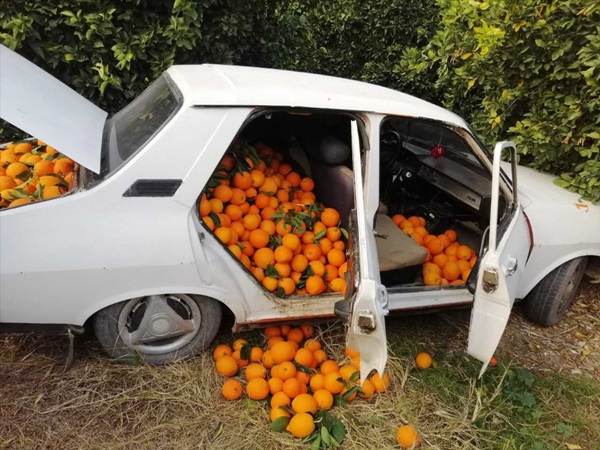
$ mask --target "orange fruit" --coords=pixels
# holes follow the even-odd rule
[[[307,437],[311,435],[315,429],[315,424],[312,415],[307,413],[296,413],[291,419],[289,423],[286,428],[286,430],[296,437],[302,439]]]
[[[42,190],[42,198],[45,200],[58,197],[62,195],[65,191],[65,189],[55,185],[54,186],[46,187]]]
[[[270,349],[266,351],[262,355],[261,359],[261,363],[266,367],[264,368],[271,369],[275,364],[275,363],[272,358],[272,354]]]
[[[332,208],[325,208],[321,214],[320,220],[325,226],[329,227],[333,227],[338,225],[340,221],[340,215],[338,211]]]
[[[253,267],[252,266],[251,271],[256,280],[262,283],[265,277],[265,273],[264,270],[258,267]]]
[[[322,374],[317,373],[312,376],[309,382],[310,387],[313,392],[315,392],[318,390],[323,388],[324,379],[324,375]]]
[[[271,237],[275,234],[276,230],[276,226],[274,222],[272,220],[268,219],[263,219],[260,223],[259,228],[264,231],[268,233]]]
[[[249,381],[255,378],[266,378],[267,373],[267,369],[261,364],[257,363],[252,363],[247,366],[245,370],[245,377],[247,381]]]
[[[244,190],[237,188],[233,188],[232,191],[233,195],[230,201],[231,204],[240,206],[242,209],[242,211],[246,212],[249,207],[249,206],[246,202],[246,195]]]
[[[333,360],[327,360],[321,364],[320,370],[323,375],[325,375],[331,373],[335,373],[339,372],[339,367],[337,363]]]
[[[21,143],[15,144],[12,148],[13,152],[16,154],[20,154],[29,152],[34,149],[33,148],[33,144],[27,142],[23,142]]]
[[[459,279],[461,275],[461,271],[459,266],[457,262],[449,261],[444,267],[442,271],[443,278],[451,282]]]
[[[264,351],[259,347],[252,347],[250,354],[249,360],[252,362],[257,363],[261,362]]]
[[[406,217],[400,214],[395,214],[397,215],[392,216],[392,220],[394,224],[399,227],[402,222],[406,221]]]
[[[322,363],[328,359],[328,357],[325,351],[323,350],[317,350],[313,352],[313,356],[317,364],[321,364]]]
[[[282,239],[282,245],[288,248],[292,251],[294,251],[298,249],[301,245],[301,244],[300,240],[298,236],[294,234],[286,234]]]
[[[278,285],[278,279],[271,277],[264,277],[261,283],[263,287],[269,291],[269,292],[273,292],[277,289]]]
[[[469,263],[467,260],[461,259],[456,262],[458,264],[461,274],[470,269],[471,268]]]
[[[271,399],[270,401],[270,405],[272,409],[278,408],[281,406],[290,406],[291,404],[291,398],[284,393],[283,391],[278,391],[280,392],[275,393]]]
[[[300,186],[301,182],[301,178],[299,174],[295,172],[290,172],[285,178],[293,187],[297,187]]]
[[[456,231],[449,229],[444,232],[444,233],[448,238],[450,241],[451,242],[455,242],[457,239],[457,235]]]
[[[303,234],[301,239],[303,244],[310,244],[314,242],[315,234],[315,233],[311,231],[308,231]]]
[[[235,380],[227,380],[223,385],[222,390],[222,394],[224,398],[231,401],[238,399],[242,395],[243,391],[243,386],[239,381]]]
[[[216,198],[220,200],[224,203],[226,203],[230,201],[233,195],[232,189],[229,186],[222,184],[215,188],[212,194],[213,198]]]
[[[246,393],[248,397],[254,400],[262,400],[266,398],[269,394],[269,387],[268,383],[265,379],[261,378],[254,378],[249,381],[246,387]]]
[[[54,173],[58,173],[60,175],[64,176],[73,170],[75,164],[72,159],[66,158],[62,158],[54,160]]]
[[[230,346],[225,344],[220,344],[222,345],[217,346],[213,352],[213,358],[216,362],[220,357],[225,356],[231,356],[232,352],[232,350]]]
[[[237,373],[238,369],[237,361],[231,356],[221,356],[216,362],[216,372],[223,376],[230,377]]]
[[[470,267],[473,268],[475,265],[477,261],[477,257],[475,256],[473,257],[469,260]]]
[[[294,341],[299,344],[304,340],[304,334],[301,328],[293,328],[288,332],[287,339],[289,341]]]
[[[288,296],[293,294],[294,293],[296,288],[296,284],[292,278],[291,278],[285,277],[287,278],[283,278],[279,279],[278,284],[278,288],[284,289],[283,290],[284,295]],[[277,266],[280,264],[276,264],[276,268],[277,270]]]
[[[327,259],[329,263],[336,267],[340,267],[346,260],[345,254],[341,251],[336,249],[331,249],[327,255]]]
[[[318,340],[314,339],[307,339],[304,344],[304,347],[314,353],[316,351],[321,349],[322,348],[321,344]],[[312,337],[312,334],[307,335]],[[305,334],[305,338],[307,336],[306,332]]]
[[[14,180],[14,179],[8,176],[4,175],[0,176],[0,191],[6,190],[7,189],[11,189],[17,186],[17,184]]]
[[[275,344],[271,347],[271,356],[274,362],[278,364],[288,361],[292,361],[294,359],[295,353],[294,347],[288,342],[283,341]]]
[[[233,180],[233,184],[237,189],[245,190],[253,186],[253,179],[250,173],[246,171],[238,172],[234,174]]]
[[[305,287],[308,293],[312,295],[318,295],[326,290],[326,286],[322,278],[318,276],[309,276],[306,281]]]
[[[421,369],[425,369],[430,368],[433,362],[432,358],[428,353],[422,352],[417,355],[415,359],[416,366]]]
[[[291,272],[291,267],[289,264],[285,263],[276,263],[275,262],[274,267],[278,274],[280,278],[280,282],[283,278],[287,278],[290,276]],[[289,282],[285,282],[284,285],[289,287]],[[294,288],[295,290],[295,285]]]
[[[20,162],[15,162],[8,165],[8,166],[5,170],[7,176],[14,178],[18,177],[20,175],[24,172],[29,172],[29,167],[26,165]]]
[[[282,245],[280,245],[280,246],[276,248],[274,253],[274,257],[277,262],[283,263],[287,263],[291,261],[293,257],[293,255],[292,251],[289,247]]]
[[[264,173],[259,170],[255,169],[250,172],[250,173],[252,180],[252,187],[257,188],[261,186],[264,183],[265,177]]]
[[[472,256],[470,247],[469,247],[465,245],[460,245],[457,250],[456,253],[456,257],[459,259],[470,260]]]
[[[385,392],[389,386],[390,385],[390,381],[389,377],[385,372],[384,374],[380,376],[379,373],[375,372],[375,374],[370,379],[374,386],[376,391],[380,393]]]
[[[325,265],[325,270],[326,276],[325,281],[330,282],[339,277],[339,273],[338,268],[330,264]]]
[[[291,405],[292,409],[296,414],[301,413],[308,413],[315,414],[319,408],[318,402],[312,395],[308,394],[298,394],[293,400]]]
[[[274,264],[275,260],[273,251],[270,248],[265,247],[257,249],[253,256],[253,260],[255,264],[259,267],[266,270],[268,266]],[[262,231],[260,230],[254,230],[257,231]]]
[[[350,379],[357,376],[353,374],[359,372],[357,368],[350,364],[345,364],[340,368],[339,372],[342,377],[345,381],[347,381],[352,380]]]
[[[299,272],[301,273],[305,271],[308,266],[309,263],[307,258],[302,254],[298,254],[293,257],[291,263],[291,267],[295,272]]]
[[[50,161],[46,160],[41,160],[37,162],[36,162],[33,168],[34,172],[38,177],[41,176],[49,174],[54,172],[54,163]]]
[[[206,216],[202,218],[202,219],[206,226],[212,231],[216,230],[215,229],[215,225],[214,222],[211,217]]]
[[[437,286],[441,284],[442,277],[441,276],[438,272],[432,271],[427,273],[423,276],[424,285],[427,286]]]
[[[214,232],[214,233],[219,240],[224,244],[228,244],[232,237],[232,231],[230,228],[226,227],[218,227]]]
[[[314,275],[322,277],[325,273],[326,269],[325,270],[325,266],[320,260],[310,261],[309,265],[311,268],[313,275]]]
[[[327,390],[333,394],[338,394],[342,391],[345,386],[342,380],[341,376],[339,372],[331,372],[324,375],[323,388]]]
[[[287,396],[292,399],[296,397],[301,394],[302,390],[302,384],[295,376],[290,378],[284,381],[283,388],[283,392]]]
[[[467,281],[469,276],[471,272],[471,270],[470,268],[462,272],[461,277],[462,281],[466,282]]]
[[[268,326],[263,329],[263,333],[265,337],[269,338],[277,336],[281,336],[281,328],[278,326]]]
[[[234,341],[232,345],[232,349],[235,351],[241,351],[242,347],[248,343],[247,339],[239,338],[235,340]]]
[[[368,399],[372,397],[375,391],[375,387],[373,383],[370,380],[366,379],[361,386],[361,390],[362,392],[359,391],[358,395],[362,398]]]
[[[439,267],[443,269],[444,267],[448,262],[448,257],[445,253],[441,253],[437,255],[436,255],[432,258],[432,262],[438,266]]]
[[[318,409],[324,410],[328,410],[332,408],[334,399],[332,393],[325,389],[320,388],[314,392],[313,396],[317,403]]]
[[[407,219],[411,224],[414,228],[421,226],[421,222],[418,216],[412,216]]]
[[[296,367],[293,363],[289,361],[285,361],[278,365],[278,377],[285,381],[292,378],[296,378],[297,371]]]
[[[275,377],[271,377],[268,381],[270,393],[274,395],[277,393],[282,391],[284,381],[279,378]]]
[[[28,198],[20,198],[12,201],[8,207],[11,208],[28,204],[32,202],[32,200]]]
[[[408,425],[403,426],[399,427],[396,433],[397,441],[400,446],[405,449],[415,448],[419,446],[420,442],[419,436],[417,432],[413,427]]]
[[[441,234],[437,236],[439,241],[441,242],[444,248],[444,250],[448,248],[449,247],[451,243],[447,235],[443,234]]]
[[[302,179],[300,183],[300,187],[302,191],[307,192],[313,191],[313,190],[315,186],[314,182],[310,177],[306,177]]]
[[[457,248],[459,247],[452,245],[445,250],[445,254],[450,257],[451,256],[456,256]]]
[[[277,343],[285,341],[283,340],[285,339],[281,336],[273,336],[273,337],[268,339],[267,345],[269,349],[272,349]]]
[[[442,270],[438,265],[433,263],[434,262],[425,262],[423,266],[422,272],[423,276],[430,272],[434,272],[439,274],[441,275]]]
[[[354,391],[353,393],[345,397],[345,400],[348,402],[352,402],[356,397],[358,393],[358,391]],[[350,383],[350,389],[349,388],[349,387],[345,385],[339,395],[342,396],[348,392],[352,387],[354,387],[355,383]]]
[[[287,337],[287,336],[292,328],[290,325],[281,325],[281,330],[282,336]]]
[[[306,348],[300,348],[296,353],[294,359],[298,364],[308,367],[312,367],[315,362],[314,357],[312,351]]]
[[[291,413],[284,409],[279,407],[278,407],[271,410],[270,415],[271,422],[273,422],[278,419],[278,418],[283,417],[291,418]]]
[[[242,219],[245,229],[249,230],[253,230],[258,229],[260,225],[262,220],[259,214],[246,214]]]
[[[223,203],[218,199],[214,198],[209,200],[210,205],[211,207],[211,211],[217,214],[222,213],[224,207]],[[42,183],[42,178],[40,178],[40,182]],[[47,177],[42,177],[45,178],[50,178],[49,176]],[[53,177],[51,177],[55,179],[57,178]]]
[[[351,360],[352,365],[358,369],[360,369],[361,362],[360,355],[359,355],[352,357]]]
[[[443,252],[444,248],[444,247],[443,243],[437,238],[436,238],[429,240],[429,242],[425,244],[425,246],[433,256],[437,255]]]

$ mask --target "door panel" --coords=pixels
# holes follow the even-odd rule
[[[352,293],[352,286],[358,281],[358,287],[351,299],[350,320],[347,338],[347,346],[360,352],[361,358],[361,383],[373,369],[382,374],[387,360],[387,345],[384,316],[388,313],[387,306],[387,292],[380,282],[378,262],[375,239],[372,228],[366,214],[359,135],[357,121],[351,121],[353,166],[355,181],[355,210],[353,214],[356,221],[352,231],[354,235],[352,244],[354,251],[353,257],[355,261],[353,273],[347,292]]]
[[[488,248],[479,265],[478,276],[469,332],[468,353],[484,363],[480,375],[484,373],[499,343],[508,321],[530,247],[530,239],[526,220],[514,191],[513,208],[506,220],[510,222],[499,244],[497,245],[499,189],[500,173],[500,159],[502,151],[507,148],[512,149],[512,161],[516,164],[516,148],[513,142],[501,142],[496,145],[493,164],[489,240]]]

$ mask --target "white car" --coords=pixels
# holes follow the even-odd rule
[[[208,346],[218,330],[224,309],[235,317],[234,331],[277,322],[333,317],[335,313],[349,318],[349,346],[360,351],[362,379],[373,369],[383,371],[387,358],[384,315],[393,310],[434,309],[473,303],[467,352],[487,365],[500,340],[515,300],[524,300],[527,317],[549,327],[564,316],[591,256],[600,256],[600,208],[553,184],[552,177],[515,165],[515,146],[510,142],[499,142],[491,155],[460,116],[432,104],[386,88],[327,76],[265,69],[214,65],[172,66],[137,99],[112,117],[14,52],[0,48],[0,116],[79,162],[78,186],[66,196],[0,211],[0,327],[5,330],[46,329],[74,333],[92,325],[100,343],[111,356],[127,361],[139,354],[152,365],[191,355]],[[298,295],[283,299],[269,293],[204,225],[198,214],[199,198],[225,152],[238,137],[272,144],[314,178],[318,196],[342,213],[341,220],[349,229],[350,281],[345,300],[340,294]],[[391,215],[398,212],[421,214],[432,229],[452,226],[463,240],[480,253],[466,285],[425,286],[419,274],[427,253],[392,223]],[[510,152],[512,163],[500,163],[503,150]]]

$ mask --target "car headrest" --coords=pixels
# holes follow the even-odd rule
[[[351,151],[348,145],[336,137],[331,135],[327,135],[322,138],[319,143],[319,151],[321,159],[327,164],[334,165],[338,165],[347,161],[351,155]]]

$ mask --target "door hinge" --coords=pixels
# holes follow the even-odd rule
[[[482,279],[482,286],[485,293],[491,293],[495,291],[498,285],[498,274],[496,269],[484,269]]]
[[[376,318],[374,314],[370,311],[358,311],[358,325],[361,330],[366,333],[370,333],[376,329]]]

